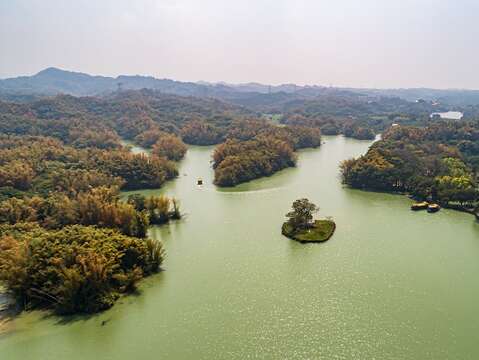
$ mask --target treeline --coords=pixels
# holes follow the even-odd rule
[[[139,145],[146,148],[152,148],[152,154],[157,156],[166,158],[173,161],[178,161],[182,159],[186,153],[187,147],[180,138],[172,134],[167,133],[156,128],[153,128],[141,133],[135,137],[134,142]]]
[[[430,113],[449,110],[442,105],[423,100],[408,101],[395,97],[388,97],[332,88],[303,88],[292,93],[274,93],[270,94],[238,93],[239,98],[227,96],[223,99],[231,103],[205,97],[185,97],[168,94],[153,90],[120,91],[104,97],[77,97],[65,95],[41,99],[33,98],[31,102],[20,104],[0,102],[0,129],[3,133],[53,136],[75,146],[119,147],[118,136],[128,140],[133,140],[145,132],[159,130],[182,138],[186,144],[211,145],[223,142],[233,122],[250,118],[257,118],[262,113],[283,114],[281,121],[285,124],[320,128],[323,134],[341,134],[360,139],[373,139],[375,134],[383,131],[393,124],[426,126],[431,122]],[[463,109],[467,119],[477,113],[477,109],[472,106]]]
[[[226,127],[219,127],[209,123],[203,120],[192,120],[185,124],[182,128],[180,133],[182,138],[186,143],[196,145],[212,145],[217,144],[223,141],[226,131]]]
[[[282,117],[281,121],[283,124],[309,127],[312,128],[319,128],[324,135],[338,135],[343,134],[344,136],[361,140],[373,140],[376,135],[376,131],[368,124],[361,125],[361,122],[353,120],[349,118],[333,118],[329,117],[323,118],[319,118],[315,117],[309,118],[299,114],[290,114]]]
[[[343,182],[355,188],[365,188],[382,191],[409,192],[417,198],[436,201],[446,206],[458,205],[462,207],[471,209],[476,206],[479,198],[477,175],[479,168],[479,122],[449,122],[441,121],[425,128],[394,126],[384,133],[382,140],[375,143],[364,156],[344,161],[341,165],[341,170]]]
[[[280,127],[269,124],[263,121],[255,121],[251,120],[237,123],[229,130],[226,142],[216,147],[213,156],[213,167],[215,171],[215,183],[219,186],[231,186],[257,178],[270,175],[284,168],[295,166],[296,162],[295,150],[308,147],[318,147],[321,143],[320,130],[301,127]]]
[[[428,116],[433,112],[439,112],[449,110],[444,105],[417,99],[410,101],[394,96],[387,96],[359,91],[355,89],[348,90],[346,89],[319,87],[314,88],[294,89],[291,93],[281,92],[264,94],[250,93],[239,96],[228,98],[228,101],[244,106],[249,109],[262,113],[289,114],[299,114],[313,118],[345,118],[352,117],[356,120],[363,120],[391,114],[402,114],[406,116],[419,118]]]
[[[218,144],[226,140],[228,133],[235,124],[247,119],[257,117],[254,112],[213,99],[203,99],[162,94],[151,90],[118,92],[106,97],[76,97],[65,95],[42,99],[20,104],[14,103],[0,102],[0,133],[21,136],[46,136],[55,138],[72,147],[79,149],[96,148],[105,150],[121,148],[121,139],[129,140],[141,146],[153,149],[152,154],[175,161],[182,159],[187,149],[185,143],[199,145],[209,145]]]
[[[182,135],[186,142],[194,144],[217,143],[221,141],[226,129],[234,120],[255,116],[253,112],[237,106],[228,104],[218,100],[170,95],[151,90],[118,92],[106,97],[75,97],[67,95],[61,95],[20,104],[4,102],[0,102],[0,133],[16,135],[41,135],[55,137],[68,144],[103,148],[119,147],[119,137],[129,140],[150,136],[149,131],[160,131],[178,136]],[[204,132],[194,127],[198,124],[202,124]]]
[[[284,114],[280,122],[285,124],[318,127],[324,135],[336,135],[341,134],[345,136],[363,140],[371,140],[375,138],[375,134],[385,130],[395,123],[406,126],[427,126],[432,124],[430,113],[447,110],[444,106],[425,101],[417,101],[413,102],[391,97],[374,97],[348,92],[333,91],[322,96],[312,99],[295,100],[287,103],[275,110]]]
[[[27,222],[35,222],[47,229],[59,229],[66,226],[76,224],[110,228],[115,229],[126,235],[142,238],[147,237],[147,229],[150,224],[162,224],[167,222],[171,219],[177,219],[181,217],[178,201],[162,196],[145,197],[138,195],[126,202],[120,201],[118,188],[103,186],[73,195],[57,192],[51,193],[46,197],[36,196],[20,198],[12,197],[0,202],[0,222],[12,224]]]
[[[76,193],[92,186],[109,185],[118,186],[122,189],[159,188],[164,182],[177,176],[177,170],[173,163],[162,157],[139,154],[133,154],[124,148],[104,150],[93,148],[80,149],[65,145],[54,139],[43,137],[32,137],[0,136],[0,197],[14,190],[29,193],[39,193],[43,195],[58,189],[65,192]]]

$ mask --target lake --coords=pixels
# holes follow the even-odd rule
[[[463,115],[463,113],[462,112],[454,111],[450,111],[446,112],[442,112],[432,113],[431,116],[432,118],[434,115],[438,115],[443,119],[458,120],[462,119]]]
[[[0,358],[11,360],[65,360],[229,359],[479,359],[479,225],[472,216],[448,210],[433,214],[409,211],[411,201],[403,196],[352,190],[340,185],[338,165],[341,160],[365,153],[372,142],[326,136],[321,149],[301,151],[297,167],[230,189],[219,189],[212,185],[211,147],[191,147],[180,165],[180,176],[160,190],[143,191],[144,194],[165,194],[178,197],[186,214],[183,220],[151,229],[151,235],[164,241],[167,251],[165,271],[143,281],[138,294],[122,298],[111,310],[89,317],[59,318],[39,311],[22,314],[10,325],[14,330],[0,337]],[[306,196],[321,207],[319,216],[332,216],[337,224],[337,231],[327,243],[301,245],[282,236],[280,228],[293,200]],[[199,188],[195,182],[201,177],[206,184]]]

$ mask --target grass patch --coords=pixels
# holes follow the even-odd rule
[[[312,242],[323,242],[328,240],[333,234],[336,228],[336,224],[330,220],[315,220],[314,225],[310,229],[306,229],[297,231],[293,231],[293,229],[289,223],[285,222],[282,227],[282,234],[292,239],[303,243]]]

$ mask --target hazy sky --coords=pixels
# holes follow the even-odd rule
[[[363,87],[398,87],[479,88],[479,0],[167,0],[0,0],[0,77],[29,75],[49,66],[102,75],[143,74],[189,81],[203,80],[210,81],[314,84]]]

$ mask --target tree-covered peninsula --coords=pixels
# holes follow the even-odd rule
[[[264,176],[269,176],[278,171],[285,168],[295,166],[296,162],[295,150],[310,147],[318,147],[321,143],[321,135],[319,129],[292,126],[280,127],[261,121],[244,121],[235,125],[230,128],[226,142],[216,147],[213,156],[213,167],[215,171],[215,184],[219,186],[231,186]]]
[[[399,126],[394,126],[384,133],[382,140],[373,144],[367,153],[359,158],[346,160],[341,165],[341,171],[343,182],[351,187],[394,192],[406,192],[421,200],[431,200],[439,203],[444,206],[477,213],[479,195],[477,177],[479,166],[479,122],[444,122],[440,121],[424,128]]]

